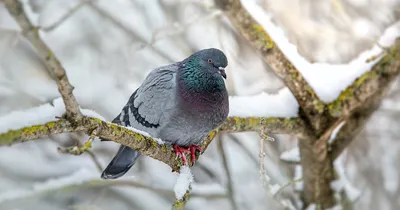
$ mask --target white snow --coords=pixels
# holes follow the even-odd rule
[[[298,180],[302,178],[303,177],[302,173],[303,173],[301,165],[296,165],[295,167],[294,180]],[[303,179],[302,181],[295,182],[295,186],[294,188],[299,191],[302,191],[303,189],[304,183]]]
[[[268,94],[263,92],[257,95],[251,96],[231,96],[230,99],[229,116],[243,117],[247,117],[251,116],[256,117],[296,117],[298,112],[298,104],[295,98],[288,88],[283,88],[276,94]]]
[[[0,133],[6,132],[11,129],[17,129],[25,127],[39,124],[43,124],[48,122],[56,120],[55,116],[61,117],[65,110],[63,102],[61,98],[53,101],[53,106],[49,103],[22,111],[14,111],[7,115],[0,117]]]
[[[306,209],[307,210],[317,210],[322,208],[317,205],[313,203],[309,205]],[[336,205],[332,207],[327,209],[328,210],[340,210],[342,209],[341,205]]]
[[[310,204],[306,209],[307,210],[317,210],[317,208],[316,204],[312,203],[314,204]]]
[[[192,181],[193,183],[194,178],[189,167],[187,166],[183,166],[180,168],[180,172],[179,174],[176,182],[174,188],[175,195],[177,200],[182,200],[182,199],[186,192],[190,188]]]
[[[11,129],[17,129],[29,126],[35,125],[42,124],[52,121],[57,120],[56,117],[61,117],[65,111],[65,106],[61,97],[53,100],[52,104],[48,103],[35,107],[21,111],[15,111],[8,114],[0,117],[0,133],[6,132]],[[80,109],[82,114],[93,117],[98,118],[104,121],[106,119],[94,111],[89,109]]]
[[[292,162],[296,162],[296,163],[300,162],[300,152],[298,147],[294,147],[296,148],[292,148],[291,150],[285,151],[280,155],[280,159],[285,161]]]
[[[343,161],[343,155],[339,157],[334,161],[334,165],[339,176],[339,179],[334,181],[331,183],[331,187],[335,192],[339,192],[344,188],[345,191],[350,201],[354,201],[361,195],[361,191],[352,185],[352,184],[347,178]]]
[[[298,69],[306,80],[314,90],[321,100],[328,103],[336,99],[344,89],[350,85],[353,81],[364,73],[371,69],[372,66],[380,60],[376,58],[374,61],[367,63],[366,60],[372,57],[380,54],[383,50],[376,45],[371,49],[362,53],[350,62],[346,64],[311,63],[298,53],[296,46],[290,43],[286,37],[282,29],[273,24],[269,15],[253,0],[241,0],[242,5],[247,9],[252,16],[268,33],[291,63]],[[400,24],[396,22],[393,26],[386,29],[384,33],[379,40],[380,45],[385,46],[390,46],[400,34]]]
[[[150,134],[147,133],[147,132],[139,130],[129,126],[125,127],[128,128],[130,130],[135,131],[133,132],[138,133],[144,136],[149,137],[156,141],[158,144],[163,145],[165,143],[162,139],[158,138],[151,137]]]
[[[277,194],[276,193],[283,187],[277,184],[273,184],[271,185],[270,186],[270,191],[273,196]]]
[[[57,98],[51,104],[47,103],[40,106],[21,111],[14,111],[7,115],[0,117],[0,133],[6,132],[12,129],[14,130],[33,125],[44,124],[51,121],[57,120],[55,116],[61,117],[65,110],[65,106],[63,102],[62,98]],[[106,121],[104,117],[92,110],[88,109],[80,109],[83,115],[97,118],[101,120]],[[125,127],[135,132],[148,137],[152,137],[146,132],[138,130],[132,127]],[[160,145],[164,144],[163,140],[156,138],[152,138]]]
[[[343,126],[346,122],[347,121],[344,121],[340,123],[332,132],[329,140],[328,141],[329,144],[332,144],[334,141],[338,133]]]
[[[398,153],[399,149],[399,145],[398,144],[397,144],[390,145],[390,148],[384,148],[385,154],[382,158],[381,163],[384,166],[381,171],[382,172],[383,184],[385,190],[389,193],[393,195],[395,195],[399,186],[399,176],[397,164],[398,162],[396,158],[391,158],[394,156]]]

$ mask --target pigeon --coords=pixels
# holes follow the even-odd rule
[[[166,145],[172,146],[177,155],[183,160],[184,164],[188,164],[185,153],[190,154],[192,162],[194,162],[196,150],[202,152],[200,145],[205,137],[222,123],[228,117],[229,107],[228,95],[225,84],[226,75],[225,68],[228,63],[226,56],[221,50],[212,48],[199,51],[191,55],[182,61],[157,68],[151,71],[143,82],[131,96],[121,112],[112,122],[123,126],[132,127],[139,130],[147,132],[151,137],[158,138],[164,141]],[[135,163],[141,154],[129,147],[121,145],[117,153],[101,175],[102,179],[115,179],[124,175]]]

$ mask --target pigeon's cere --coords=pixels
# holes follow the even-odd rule
[[[227,59],[223,52],[217,49],[212,48],[199,51],[180,62],[152,70],[138,89],[134,92],[121,112],[112,122],[126,126],[130,126],[148,133],[153,137],[162,139],[167,145],[172,145],[177,155],[187,164],[185,153],[190,153],[192,161],[194,161],[196,150],[202,149],[199,146],[204,138],[214,129],[220,125],[226,118],[229,110],[228,95],[225,85],[224,78],[226,78],[225,68],[228,64]],[[103,179],[115,179],[125,174],[134,164],[138,157],[140,157],[140,153],[128,147],[121,145],[116,155],[101,175]]]

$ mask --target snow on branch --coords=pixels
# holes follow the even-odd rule
[[[174,191],[176,199],[172,209],[183,209],[183,207],[186,203],[188,201],[190,192],[192,188],[191,186],[193,182],[194,178],[189,167],[185,166],[182,166],[176,182],[174,187]]]
[[[347,115],[354,110],[359,107],[365,104],[366,100],[382,92],[383,87],[390,86],[391,82],[398,74],[400,70],[400,55],[399,51],[400,47],[400,40],[396,40],[393,46],[387,49],[387,53],[378,63],[373,66],[372,70],[365,73],[355,80],[350,86],[343,90],[337,99],[328,105],[329,112],[332,116],[337,117]]]
[[[385,68],[393,61],[397,60],[399,47],[395,39],[400,36],[399,24],[395,24],[387,29],[379,40],[378,44],[368,51],[364,52],[348,64],[341,64],[335,65],[323,63],[310,63],[298,53],[296,47],[287,40],[282,30],[272,23],[271,19],[255,1],[251,0],[246,1],[236,0],[215,0],[216,4],[222,9],[229,18],[231,22],[241,35],[249,41],[249,43],[261,53],[264,59],[276,74],[279,77],[284,81],[297,100],[300,106],[300,112],[305,115],[311,125],[319,132],[326,128],[337,118],[350,113],[359,106],[363,104],[363,101],[375,92],[381,83],[379,80],[384,80],[394,74],[398,74],[398,68],[393,68],[396,64],[389,68]],[[384,49],[381,45],[387,46]]]
[[[290,62],[265,30],[252,16],[243,6],[240,0],[215,0],[215,2],[225,13],[229,18],[231,22],[241,35],[249,41],[251,45],[259,51],[265,61],[272,69],[279,78],[282,79],[293,94],[298,102],[301,110],[305,113],[310,122],[314,127],[318,128],[321,123],[322,117],[320,117],[324,111],[324,103],[319,99],[317,95],[300,73]]]
[[[34,108],[23,111],[16,111],[0,118],[0,146],[8,145],[46,137],[68,132],[76,132],[80,131],[98,137],[109,139],[121,144],[131,147],[139,151],[143,154],[163,162],[170,166],[176,172],[183,163],[180,160],[175,158],[175,154],[169,146],[159,144],[160,140],[151,138],[146,134],[131,128],[128,128],[104,121],[104,119],[93,111],[81,109],[81,113],[86,114],[73,122],[63,118],[58,120],[55,118],[64,112],[64,106],[60,99],[56,99],[51,105],[47,104]],[[229,117],[218,129],[210,133],[203,143],[203,151],[207,148],[218,131],[232,132],[257,131],[264,125],[268,133],[283,133],[296,131],[301,132],[301,122],[296,118],[270,118],[250,117],[246,118],[234,117]]]

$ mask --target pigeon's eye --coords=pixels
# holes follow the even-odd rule
[[[208,59],[208,63],[212,63],[212,60],[210,59]]]

